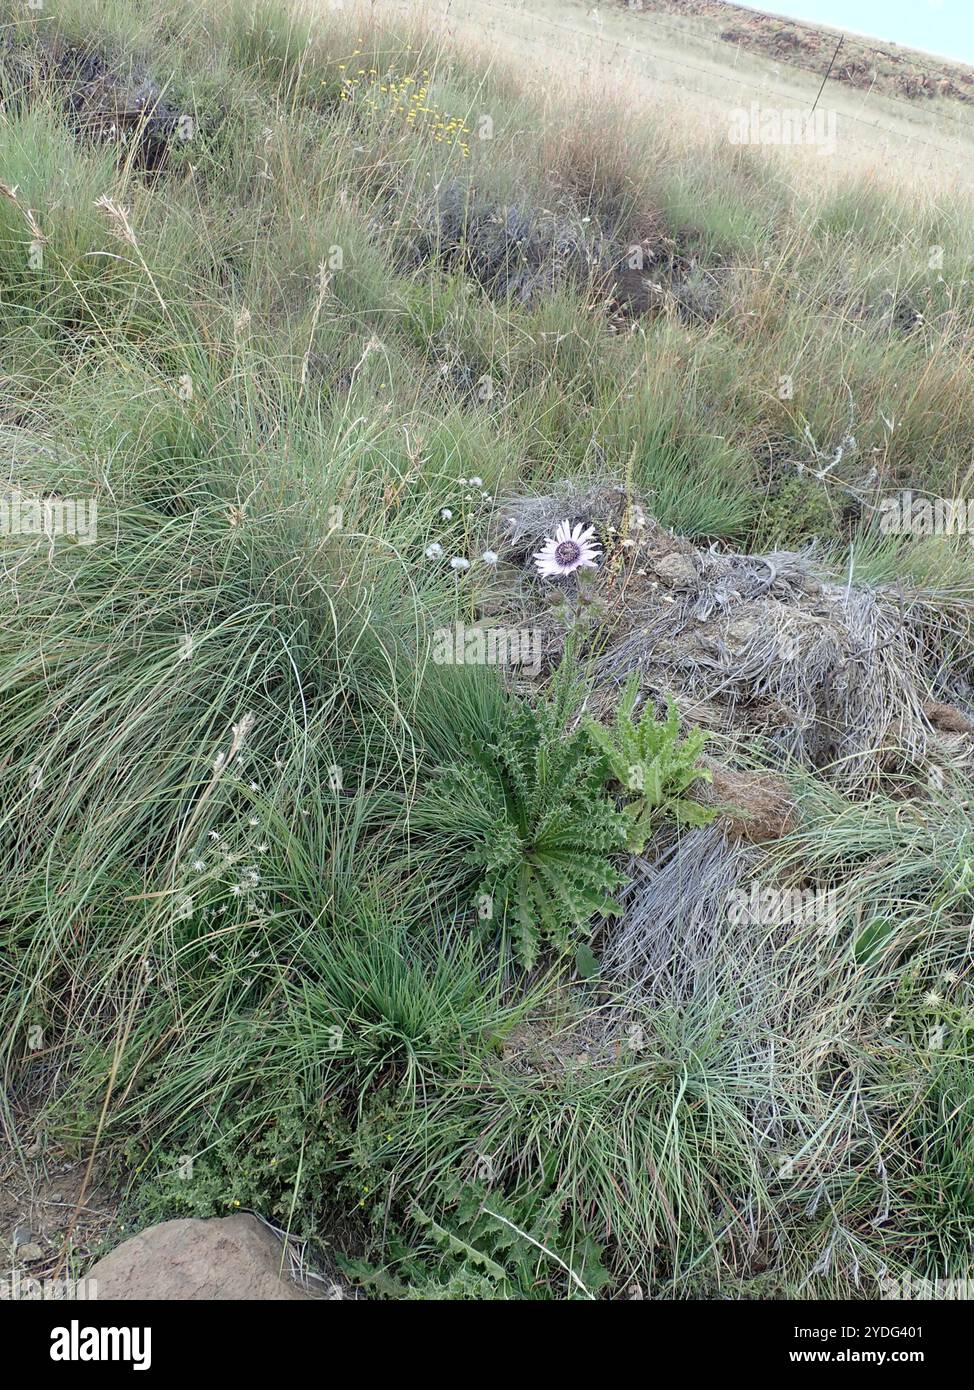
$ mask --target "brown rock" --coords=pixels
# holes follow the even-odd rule
[[[285,1276],[281,1277],[282,1245],[279,1239],[251,1214],[238,1214],[223,1218],[170,1220],[153,1226],[127,1240],[87,1271],[86,1279],[95,1281],[98,1300],[276,1300],[307,1299],[319,1296],[300,1287],[287,1276],[288,1262],[284,1261]]]
[[[955,706],[940,701],[928,700],[923,703],[923,712],[933,728],[943,732],[972,734],[972,725],[970,719],[960,710]]]

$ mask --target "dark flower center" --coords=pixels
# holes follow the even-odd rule
[[[558,544],[555,550],[555,557],[560,566],[566,567],[576,564],[581,557],[581,548],[578,543],[572,540],[564,540]]]

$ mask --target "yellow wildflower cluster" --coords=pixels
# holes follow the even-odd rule
[[[391,109],[394,113],[402,115],[407,127],[432,133],[434,143],[442,143],[459,149],[464,158],[470,158],[469,134],[471,129],[461,119],[450,115],[429,100],[429,69],[424,69],[418,74],[409,73],[399,78],[393,70],[380,75],[378,68],[357,67],[354,60],[360,56],[360,50],[355,50],[349,63],[338,63],[338,70],[344,74],[340,96],[343,101],[350,101],[361,88],[360,98],[369,110]]]

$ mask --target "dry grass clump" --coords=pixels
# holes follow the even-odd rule
[[[613,222],[610,207],[599,207],[596,216],[585,214],[586,200],[550,189],[549,207],[528,196],[507,203],[455,180],[429,194],[404,262],[412,268],[431,265],[470,276],[495,299],[528,305],[567,290],[589,297],[593,306],[609,314],[612,329],[626,329],[633,320],[662,313],[670,306],[686,322],[711,323],[721,311],[726,270],[720,265],[703,266],[694,252],[664,229],[647,236],[641,223],[636,231]]]
[[[768,855],[759,848],[730,843],[724,825],[716,824],[679,835],[670,835],[653,843],[653,855],[632,866],[632,877],[625,896],[625,917],[607,930],[603,957],[607,969],[628,982],[634,999],[669,1000],[689,997],[705,978],[712,978],[717,958],[714,935],[718,924],[726,924],[729,894],[768,862]],[[751,947],[745,952],[730,950],[727,957],[744,961],[751,956]],[[741,936],[753,935],[753,924],[741,923]]]
[[[188,112],[183,114],[141,64],[88,47],[78,47],[59,37],[41,35],[27,44],[11,27],[3,33],[0,43],[5,99],[15,104],[51,100],[61,109],[77,137],[97,143],[116,143],[139,169],[154,171],[165,163],[177,137],[189,137]]]
[[[569,284],[584,289],[605,265],[607,255],[599,229],[587,228],[580,218],[516,204],[502,206],[477,196],[471,189],[453,181],[440,191],[428,213],[427,224],[416,236],[412,256],[416,266],[435,261],[447,269],[462,269],[493,295],[526,305]]]

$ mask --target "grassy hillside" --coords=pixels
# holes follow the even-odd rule
[[[494,61],[515,66],[520,81],[546,110],[584,94],[595,103],[610,97],[638,110],[642,118],[668,126],[688,119],[725,141],[730,112],[757,102],[760,106],[808,112],[816,101],[840,34],[779,20],[715,0],[643,0],[641,7],[624,0],[598,6],[579,0],[388,0],[387,12],[406,14],[421,10],[430,22],[476,53],[484,68]],[[803,150],[794,161],[806,169],[810,161],[820,179],[849,176],[901,186],[917,181],[927,186],[970,185],[972,125],[968,100],[970,69],[847,34],[818,106],[835,113],[838,129],[838,157],[807,159]]]
[[[974,1228],[971,1138],[971,613],[974,573],[968,536],[893,535],[879,523],[890,497],[965,497],[974,457],[974,224],[963,192],[813,175],[681,120],[652,122],[626,101],[536,98],[516,73],[407,20],[271,3],[71,1],[36,13],[5,5],[0,70],[0,420],[7,468],[5,522],[0,640],[4,1129],[19,1164],[38,1151],[101,1156],[125,1195],[127,1223],[249,1208],[343,1256],[368,1289],[395,1297],[685,1297],[874,1296],[887,1276],[966,1277]],[[594,568],[546,578],[532,559],[563,520],[593,528]],[[810,894],[827,912],[740,915],[753,887]],[[56,530],[66,499],[98,525]],[[511,661],[490,656],[479,634],[502,633]]]
[[[870,94],[873,90],[899,100],[921,103],[959,103],[964,106],[974,101],[974,71],[968,65],[892,43],[759,11],[722,0],[615,0],[620,7],[639,13],[658,14],[688,21],[687,32],[692,33],[694,27],[725,44],[767,56],[774,63],[807,71]],[[936,51],[935,28],[931,30],[931,48]]]

